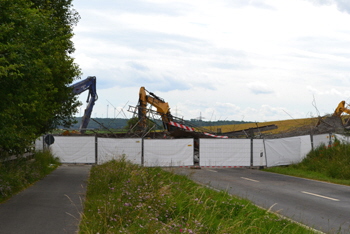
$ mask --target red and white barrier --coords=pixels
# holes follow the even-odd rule
[[[168,123],[170,124],[177,127],[190,131],[194,132],[195,131],[194,128],[186,126],[186,125],[181,124],[171,121]],[[229,137],[227,136],[219,136],[212,134],[204,132],[205,135],[210,136],[216,138],[223,138],[225,139]]]
[[[219,136],[212,134],[204,132],[205,135],[210,136],[216,138],[226,139],[229,137],[227,136]]]
[[[170,124],[177,127],[182,128],[189,131],[194,131],[194,128],[183,125],[172,121],[170,121],[169,124]]]

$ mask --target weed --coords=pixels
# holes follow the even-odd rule
[[[186,177],[174,174],[156,167],[147,168],[135,165],[123,159],[112,161],[92,168],[88,186],[84,212],[80,227],[80,233],[213,233],[312,233],[312,231],[280,218],[275,215],[258,208],[248,201],[234,197],[225,192],[220,192],[198,185]]]
[[[276,167],[265,169],[268,171],[297,176],[307,178],[320,180],[330,182],[341,184],[350,185],[350,145],[337,141],[332,145],[328,146],[322,145],[317,148],[309,153],[300,163],[292,165],[285,167]]]
[[[41,179],[46,175],[53,171],[59,164],[58,159],[53,157],[49,151],[42,152],[36,152],[31,159],[24,158],[20,158],[16,160],[9,161],[0,163],[0,203],[6,200],[18,192],[24,189],[33,183]]]

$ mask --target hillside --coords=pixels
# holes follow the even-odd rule
[[[345,132],[340,117],[326,117],[324,118],[314,118],[294,119],[263,122],[252,122],[228,120],[224,121],[214,121],[190,120],[186,120],[186,125],[190,126],[210,132],[239,138],[248,136],[248,129],[255,128],[254,136],[257,137],[273,138],[299,136],[311,134],[309,133],[317,134],[333,132]],[[126,126],[129,119],[93,118],[90,122],[88,128],[91,129],[98,130],[109,129],[113,131],[115,130],[122,129]],[[77,123],[70,128],[70,130],[75,130],[79,129],[81,118],[76,118]],[[155,121],[158,126],[157,130],[162,130],[162,121]],[[274,129],[266,130],[266,126],[273,126]],[[346,117],[342,118],[346,120]],[[236,133],[240,131],[240,134]]]
[[[224,136],[226,132],[229,136],[229,132],[246,130],[250,128],[264,127],[265,126],[275,125],[278,127],[272,130],[264,131],[259,132],[258,129],[255,133],[255,136],[262,136],[266,138],[273,138],[288,137],[312,134],[335,133],[345,133],[347,124],[342,124],[348,121],[349,116],[346,115],[341,117],[329,116],[313,118],[295,119],[274,121],[257,123],[247,123],[236,125],[225,125],[212,127],[208,127],[211,131],[222,132]]]
[[[277,127],[276,129],[265,131],[255,133],[257,135],[272,136],[270,135],[279,136],[285,136],[298,135],[309,134],[312,129],[314,129],[318,121],[318,118],[306,118],[304,119],[298,119],[282,120],[265,122],[249,123],[242,124],[238,125],[228,125],[216,126],[216,129],[212,128],[210,130],[214,131],[220,128],[223,134],[228,132],[245,130],[250,128],[254,128],[267,126],[272,125],[276,125]]]

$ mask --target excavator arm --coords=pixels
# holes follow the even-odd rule
[[[344,112],[348,114],[350,114],[350,109],[347,109],[345,106],[346,102],[345,101],[341,101],[338,105],[333,114],[333,116],[335,116],[340,117],[343,112],[344,114]]]
[[[83,116],[81,124],[79,128],[79,132],[83,133],[85,132],[88,125],[95,102],[98,98],[96,90],[96,77],[94,76],[90,76],[85,79],[70,86],[73,90],[74,91],[72,91],[74,95],[80,94],[85,91],[89,90],[88,96],[86,101],[88,104],[84,112],[84,116]]]
[[[156,112],[161,116],[164,128],[169,132],[171,132],[171,135],[177,137],[187,137],[189,136],[194,137],[198,137],[197,133],[194,127],[190,127],[183,124],[183,120],[180,122],[176,121],[177,118],[173,116],[170,112],[170,108],[167,102],[153,93],[149,92],[143,87],[141,87],[139,92],[138,113],[139,121],[139,125],[142,129],[146,129],[147,125],[147,113],[150,109],[147,109],[147,103],[157,108]],[[222,138],[229,138],[226,136],[219,136],[209,133],[203,131],[199,133],[209,137]]]
[[[164,100],[153,93],[152,92],[148,92],[144,87],[141,87],[140,90],[139,94],[138,113],[139,118],[140,122],[140,127],[145,128],[147,124],[146,125],[147,117],[146,119],[147,108],[147,104],[149,104],[155,107],[156,107],[157,111],[161,116],[163,123],[165,129],[169,130],[169,122],[172,121],[172,117],[168,103],[164,101]]]

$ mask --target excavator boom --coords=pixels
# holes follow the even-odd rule
[[[348,114],[350,114],[350,109],[348,109],[345,107],[346,103],[345,101],[341,101],[338,105],[333,114],[333,116],[335,116],[340,117],[344,112]]]
[[[152,92],[148,92],[144,87],[141,87],[139,93],[138,114],[140,122],[140,127],[145,128],[147,124],[146,123],[147,119],[146,116],[147,108],[147,104],[149,104],[155,107],[156,107],[158,114],[161,115],[161,116],[165,129],[169,130],[169,122],[172,121],[172,117],[168,103],[164,101],[164,100],[153,93]]]
[[[95,102],[98,98],[96,90],[96,77],[94,76],[90,76],[85,79],[70,86],[73,90],[73,94],[77,95],[87,90],[89,90],[88,96],[86,101],[88,104],[84,112],[84,116],[83,116],[81,124],[79,128],[80,133],[84,133],[86,128],[87,128]]]

